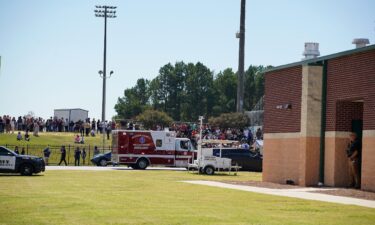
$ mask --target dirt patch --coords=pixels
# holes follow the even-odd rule
[[[310,191],[313,193],[319,193],[337,196],[351,197],[356,198],[368,200],[375,200],[375,193],[373,192],[369,192],[360,190],[352,189],[347,189],[341,188],[339,189],[332,190],[328,190]]]
[[[249,186],[265,188],[276,189],[293,189],[304,188],[302,187],[292,185],[288,185],[272,183],[259,181],[222,181],[220,182],[226,183],[238,185],[242,185]]]

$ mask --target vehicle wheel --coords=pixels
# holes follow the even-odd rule
[[[99,165],[103,167],[106,167],[107,165],[107,161],[105,159],[101,159],[99,162]]]
[[[20,174],[24,176],[31,176],[33,172],[33,168],[32,165],[28,164],[23,164],[20,169]]]
[[[147,160],[145,159],[140,159],[139,161],[138,159],[137,165],[136,163],[137,169],[139,169],[143,170],[147,168],[148,164]]]
[[[211,166],[206,166],[204,169],[205,174],[209,175],[213,175],[215,171],[213,167]]]

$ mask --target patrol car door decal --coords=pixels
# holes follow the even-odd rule
[[[14,156],[0,156],[0,169],[10,169],[14,170],[15,168],[15,161],[16,157]]]

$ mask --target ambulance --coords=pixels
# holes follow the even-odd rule
[[[112,133],[112,162],[122,165],[126,165],[135,169],[145,169],[149,166],[183,167],[187,168],[189,164],[193,162],[196,155],[196,151],[188,138],[177,138],[175,131],[152,131],[130,130],[114,130]]]

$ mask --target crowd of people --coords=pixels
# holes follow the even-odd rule
[[[115,129],[116,123],[113,121],[103,121],[88,118],[84,121],[80,120],[76,121],[69,121],[68,119],[64,118],[51,117],[46,120],[42,118],[38,117],[20,116],[16,118],[8,115],[3,115],[5,116],[0,117],[0,133],[10,133],[12,134],[17,131],[18,132],[17,139],[22,141],[22,136],[21,131],[25,132],[25,140],[29,139],[29,132],[33,134],[33,136],[39,136],[39,132],[71,132],[80,133],[81,136],[94,136],[99,133],[106,132],[108,140],[112,130]]]
[[[239,141],[243,144],[252,145],[255,140],[263,140],[263,133],[260,127],[255,132],[255,136],[252,130],[247,128],[243,129],[236,129],[232,128],[222,129],[218,127],[212,126],[208,124],[204,124],[202,130],[202,139],[227,140]],[[173,123],[169,130],[175,131],[178,137],[185,137],[191,139],[195,146],[199,137],[199,125],[195,123]]]

